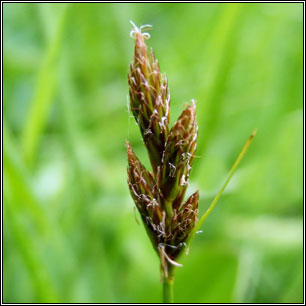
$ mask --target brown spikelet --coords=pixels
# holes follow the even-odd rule
[[[170,111],[170,95],[166,77],[160,73],[160,69],[152,51],[148,52],[145,40],[150,34],[141,32],[142,27],[138,28],[134,25],[131,35],[135,38],[135,45],[134,56],[128,76],[130,103],[130,108],[140,129],[141,134],[149,156],[153,171],[151,172],[144,167],[133,152],[128,142],[126,143],[128,156],[128,183],[131,195],[141,216],[143,223],[156,251],[160,257],[165,276],[168,272],[168,265],[177,265],[175,259],[183,248],[186,240],[196,224],[198,216],[198,203],[199,195],[198,191],[193,194],[183,203],[188,184],[189,176],[196,149],[197,131],[197,124],[195,112],[195,102],[185,108],[173,127],[169,129]]]
[[[179,208],[188,185],[188,180],[196,148],[197,130],[197,124],[195,114],[195,104],[186,108],[182,113],[170,132],[163,155],[163,163],[160,168],[158,180],[160,189],[165,200],[172,203],[173,208]]]
[[[166,77],[160,73],[159,65],[157,61],[154,57],[153,50],[148,54],[146,45],[142,33],[136,31],[135,36],[135,45],[134,58],[133,62],[130,66],[130,71],[128,76],[130,103],[130,108],[139,126],[145,144],[147,148],[153,170],[156,174],[157,168],[161,163],[162,154],[169,131],[169,112],[170,96]]]

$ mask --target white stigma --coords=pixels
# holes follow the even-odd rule
[[[142,35],[145,39],[149,39],[150,38],[150,34],[146,32],[142,32],[142,30],[150,30],[152,27],[153,26],[148,24],[138,27],[136,26],[134,22],[130,20],[130,24],[131,23],[133,27],[131,31],[130,32],[130,37],[132,38],[136,38],[136,33],[138,33]]]

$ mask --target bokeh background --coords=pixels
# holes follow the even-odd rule
[[[158,259],[142,226],[135,222],[132,202],[126,182],[126,155],[124,143],[128,138],[143,163],[149,165],[139,131],[127,108],[127,74],[133,51],[133,41],[129,36],[131,19],[138,25],[153,24],[148,45],[153,47],[163,72],[167,73],[171,94],[171,123],[175,122],[185,102],[196,99],[199,128],[198,155],[191,174],[189,193],[200,189],[200,211],[205,211],[225,179],[238,153],[254,128],[258,128],[257,136],[218,205],[203,227],[203,233],[197,235],[176,276],[175,302],[251,302],[270,303],[303,302],[303,194],[302,190],[303,66],[303,3],[279,4],[80,4],[5,4],[3,12],[3,69],[4,153],[3,302],[161,302],[161,289]]]

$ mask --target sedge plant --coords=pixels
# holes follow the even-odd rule
[[[182,266],[180,262],[182,256],[188,252],[189,245],[194,236],[213,209],[227,185],[255,135],[255,130],[246,143],[233,166],[225,183],[205,213],[199,218],[198,214],[199,190],[184,200],[188,184],[189,177],[196,151],[198,128],[196,116],[196,105],[194,99],[184,109],[174,125],[170,129],[170,94],[166,76],[160,72],[159,65],[152,50],[148,51],[145,41],[150,35],[142,30],[151,28],[150,24],[138,27],[132,22],[133,28],[130,34],[135,40],[135,46],[133,60],[130,66],[128,77],[129,91],[129,107],[139,127],[152,167],[152,171],[145,168],[133,151],[128,141],[126,143],[128,158],[128,185],[133,199],[138,210],[147,233],[160,260],[161,279],[163,284],[163,302],[168,303],[173,302],[173,286],[176,267]]]

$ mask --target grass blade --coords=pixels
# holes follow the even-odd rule
[[[215,207],[219,199],[220,198],[231,179],[235,172],[239,164],[243,158],[247,150],[255,136],[257,130],[255,129],[252,133],[251,135],[246,142],[236,160],[231,169],[227,178],[225,182],[216,196],[212,202],[209,207],[199,220],[191,233],[186,241],[187,247],[189,246],[196,233],[200,228]],[[181,252],[181,256],[183,253],[185,252]]]
[[[28,165],[31,166],[35,158],[35,156],[41,135],[46,123],[47,118],[50,108],[56,85],[56,70],[58,61],[58,57],[61,49],[63,33],[64,31],[67,13],[67,6],[64,7],[57,21],[55,34],[49,44],[42,67],[37,79],[38,81],[33,100],[30,104],[30,109],[27,117],[25,126],[22,137],[22,144],[25,160]]]

